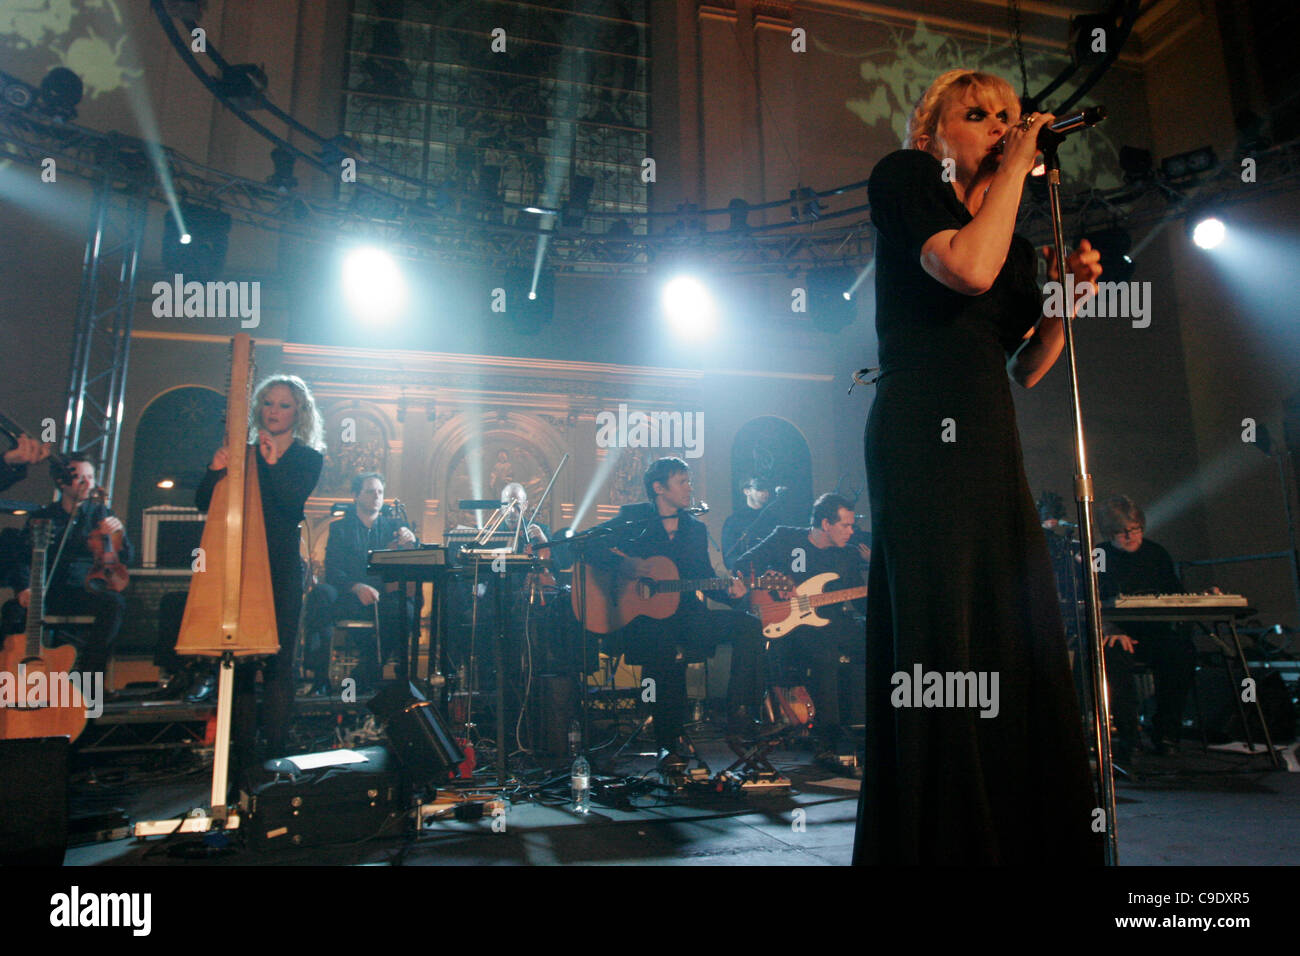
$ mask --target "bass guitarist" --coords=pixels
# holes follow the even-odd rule
[[[859,597],[850,612],[843,603],[820,607],[810,619],[829,622],[818,626],[796,626],[787,635],[769,644],[768,672],[793,676],[799,682],[809,678],[815,714],[813,723],[819,762],[838,772],[855,772],[862,763],[854,758],[855,748],[843,726],[840,708],[840,662],[846,656],[851,662],[853,712],[849,723],[861,723],[864,694],[862,661],[865,639],[863,617],[865,598]],[[836,578],[823,580],[817,592],[856,589],[865,583],[864,569],[870,553],[864,546],[846,547],[855,530],[853,509],[850,502],[838,494],[823,494],[814,502],[809,529],[781,525],[736,561],[735,569],[744,572],[780,571],[802,584],[821,575],[834,574]]]
[[[733,647],[727,702],[729,735],[743,738],[755,732],[762,691],[760,627],[755,619],[737,610],[709,611],[693,593],[683,593],[677,612],[662,620],[641,616],[617,631],[628,663],[642,665],[644,676],[654,680],[651,708],[662,773],[682,773],[696,751],[683,729],[686,706],[686,664],[706,660],[719,644],[730,643]],[[643,477],[648,503],[622,506],[619,515],[604,525],[611,531],[609,550],[590,553],[588,561],[613,573],[621,581],[645,575],[644,559],[659,556],[670,558],[683,579],[716,578],[709,555],[707,528],[689,513],[693,492],[689,466],[682,459],[669,457],[653,461]],[[727,591],[713,595],[734,605],[743,599],[748,589],[739,578],[733,578]]]

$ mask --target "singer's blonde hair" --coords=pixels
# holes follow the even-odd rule
[[[935,140],[944,107],[954,98],[960,98],[968,90],[973,92],[981,104],[996,113],[998,101],[1008,110],[1008,123],[1018,122],[1020,113],[1019,100],[1009,82],[991,74],[960,68],[947,71],[936,78],[917,102],[908,121],[903,147],[909,149],[921,149],[939,157]],[[917,144],[923,137],[926,141],[924,145]]]
[[[325,449],[323,420],[309,388],[303,379],[295,375],[279,374],[270,377],[261,382],[256,389],[249,411],[250,442],[255,442],[261,425],[260,411],[263,400],[271,388],[282,385],[289,389],[293,395],[297,405],[293,431],[294,438],[318,452]]]

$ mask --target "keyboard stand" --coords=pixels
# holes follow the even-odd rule
[[[1255,609],[1248,607],[1189,607],[1138,608],[1104,608],[1102,614],[1106,622],[1151,622],[1198,623],[1203,625],[1225,652],[1225,673],[1241,720],[1249,753],[1255,753],[1255,746],[1241,695],[1241,688],[1234,680],[1231,671],[1231,662],[1234,655],[1245,676],[1255,687],[1254,707],[1262,728],[1269,757],[1274,769],[1281,770],[1283,766],[1273,741],[1260,701],[1259,687],[1252,676],[1235,624],[1236,618],[1254,615]],[[1220,633],[1219,628],[1225,625],[1231,638],[1231,647]]]

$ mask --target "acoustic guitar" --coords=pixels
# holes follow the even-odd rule
[[[637,578],[616,580],[616,574],[585,563],[584,572],[587,628],[591,633],[604,634],[620,629],[642,615],[661,620],[670,617],[679,609],[681,594],[698,591],[727,591],[732,583],[732,578],[681,579],[676,564],[664,555],[643,559],[643,574]],[[787,590],[793,587],[793,580],[778,572],[768,572],[756,579],[751,576],[746,582],[750,588]],[[575,616],[581,619],[581,592],[575,587],[572,598]]]
[[[864,586],[828,592],[821,591],[830,580],[838,580],[839,576],[832,572],[825,572],[808,579],[798,586],[792,597],[774,598],[765,591],[755,590],[751,595],[751,607],[764,623],[763,636],[769,640],[782,637],[799,627],[823,627],[831,621],[815,612],[819,607],[867,597],[868,588]]]
[[[21,678],[25,687],[15,696],[16,704],[0,706],[0,739],[64,736],[75,742],[87,723],[86,708],[78,687],[67,679],[75,667],[76,649],[70,645],[54,648],[46,648],[42,642],[43,625],[42,618],[46,573],[46,555],[51,535],[49,520],[40,519],[31,521],[32,547],[30,596],[25,633],[7,637],[0,652],[0,680],[12,681],[15,691]],[[45,689],[39,696],[31,691],[42,683]]]

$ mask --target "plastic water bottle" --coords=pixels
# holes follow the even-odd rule
[[[571,769],[571,786],[572,810],[576,813],[585,814],[589,812],[590,776],[590,768],[584,756],[579,755],[574,762]]]
[[[568,732],[568,755],[571,757],[576,757],[581,749],[581,726],[576,718],[570,721]]]

